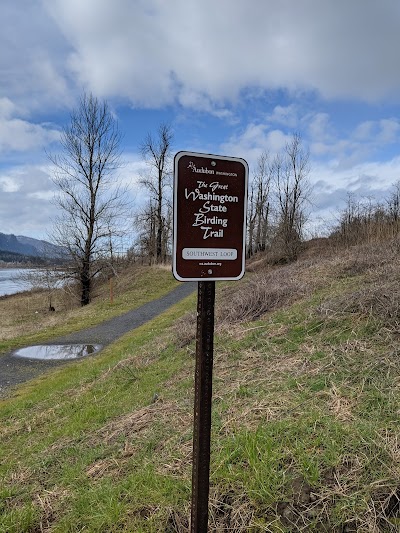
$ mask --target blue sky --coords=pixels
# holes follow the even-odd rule
[[[242,157],[250,163],[250,173],[262,151],[267,149],[272,155],[283,148],[293,132],[299,132],[310,151],[311,165],[310,180],[314,187],[312,214],[313,227],[323,229],[343,206],[348,192],[382,200],[400,176],[400,2],[394,0],[169,0],[1,0],[0,8],[0,231],[45,239],[54,215],[52,170],[45,152],[56,153],[61,129],[84,89],[108,101],[123,134],[123,155],[125,164],[120,174],[138,205],[144,195],[138,188],[138,176],[146,170],[139,154],[139,143],[162,122],[170,123],[174,132],[174,150],[190,150]]]

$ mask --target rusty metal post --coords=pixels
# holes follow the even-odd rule
[[[206,533],[208,529],[208,509],[209,487],[210,453],[211,423],[212,381],[213,355],[214,323],[215,281],[198,281],[198,288],[196,356],[195,385],[194,422],[193,449],[192,492],[191,523],[191,533]]]

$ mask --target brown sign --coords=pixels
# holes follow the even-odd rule
[[[183,281],[222,280],[237,280],[243,276],[245,268],[245,248],[248,166],[244,159],[188,152],[178,152],[175,157],[174,174],[174,228],[173,273],[176,279]]]

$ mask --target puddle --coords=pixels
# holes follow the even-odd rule
[[[78,359],[97,352],[101,349],[102,345],[82,344],[72,344],[68,345],[43,345],[31,346],[17,350],[12,354],[15,356],[25,358],[43,360],[63,360]]]

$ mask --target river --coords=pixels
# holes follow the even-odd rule
[[[0,269],[0,296],[13,294],[22,291],[31,289],[32,287],[31,282],[19,279],[18,278],[21,274],[25,274],[32,271],[32,269],[13,269],[8,268],[4,269]]]

